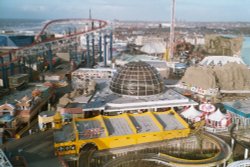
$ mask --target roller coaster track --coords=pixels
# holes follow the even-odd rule
[[[234,139],[236,143],[237,143],[243,147],[249,149],[250,149],[250,145],[249,142],[244,141],[237,138],[235,133],[234,132],[235,127],[236,129],[236,124],[233,124],[230,130],[230,137]],[[237,136],[239,136],[238,134]]]
[[[96,150],[96,148],[91,145],[88,145],[80,152],[79,157],[78,167],[92,167],[90,166],[91,160],[93,155]]]
[[[133,162],[137,160],[146,161],[156,162],[158,164],[165,165],[163,166],[169,167],[173,167],[175,166],[170,163],[171,162],[166,161],[166,159],[161,157],[159,154],[151,153],[146,153],[146,154],[132,155],[124,157],[120,157],[110,161],[103,166],[104,167],[112,167],[110,166],[114,167],[119,166],[118,164],[126,163],[131,162]]]
[[[0,67],[3,66],[7,66],[20,60],[21,58],[20,54],[21,55],[25,55],[25,53],[29,53],[36,52],[36,50],[42,49],[46,49],[46,44],[49,44],[53,42],[68,40],[73,39],[79,36],[90,33],[94,32],[99,31],[107,27],[107,22],[102,20],[92,19],[56,19],[58,20],[53,20],[46,23],[40,32],[36,37],[36,39],[40,39],[41,37],[45,32],[48,27],[54,24],[57,24],[71,22],[80,22],[87,23],[87,22],[91,23],[93,22],[95,26],[86,30],[85,30],[78,32],[72,32],[71,34],[63,35],[62,37],[56,38],[50,38],[43,41],[41,41],[35,42],[30,45],[22,47],[17,49],[13,49],[7,53],[0,54],[0,58],[3,58],[8,57],[9,53],[10,54],[14,55],[12,60],[10,62],[9,60],[0,65]]]
[[[137,155],[139,160],[148,161],[153,161],[157,162],[161,164],[165,164],[166,166],[185,167],[189,167],[187,166],[194,167],[207,167],[219,165],[225,163],[230,157],[232,153],[230,146],[224,141],[218,137],[214,135],[207,133],[203,133],[203,138],[208,140],[215,144],[218,147],[219,151],[216,155],[210,158],[199,160],[191,160],[180,158],[174,157],[166,154],[158,153],[159,154],[153,153]],[[124,156],[126,157],[119,157],[115,159],[110,161],[102,167],[108,167],[112,166],[114,167],[118,164],[123,162],[127,162],[132,161],[137,159],[129,156]]]

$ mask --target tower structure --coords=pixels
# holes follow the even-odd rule
[[[172,61],[173,59],[174,54],[174,50],[175,34],[175,0],[172,0],[172,4],[171,15],[171,22],[170,33],[169,48],[169,60]]]

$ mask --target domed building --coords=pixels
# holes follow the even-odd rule
[[[143,96],[154,95],[162,93],[165,89],[165,86],[163,80],[157,70],[153,67],[145,62],[140,61],[138,62],[131,62],[120,68],[114,76],[111,81],[110,85],[110,89],[115,93],[123,95],[138,96]]]
[[[176,107],[197,105],[197,103],[186,97],[180,94],[174,90],[165,86],[165,83],[159,72],[157,68],[152,65],[143,61],[138,61],[134,62],[130,62],[120,67],[115,69],[104,68],[90,69],[96,75],[88,77],[97,81],[96,90],[93,96],[89,96],[89,100],[85,103],[80,103],[78,102],[77,106],[81,107],[85,113],[103,113],[107,115],[115,115],[118,113],[122,113],[127,112],[129,113],[149,111],[164,111],[172,107]],[[79,69],[73,73],[79,73],[77,76],[80,78],[87,73],[88,69]],[[102,77],[104,72],[109,72],[110,74],[108,78]]]

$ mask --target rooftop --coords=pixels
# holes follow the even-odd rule
[[[99,87],[96,93],[90,101],[89,103],[85,104],[83,104],[84,111],[99,110],[103,110],[106,112],[118,111],[135,110],[139,109],[156,108],[174,107],[178,106],[182,106],[197,105],[197,103],[191,100],[171,89],[166,89],[163,93],[155,95],[147,96],[138,96],[134,97],[132,96],[120,95],[112,92],[109,88],[109,84],[108,80],[107,80],[98,84]]]
[[[55,134],[55,142],[59,143],[74,140],[74,134],[73,129],[75,123],[75,125],[79,134],[79,139],[82,140],[97,138],[101,138],[109,136],[120,136],[134,134],[144,133],[165,131],[172,130],[176,130],[185,129],[189,126],[184,122],[182,122],[178,114],[172,110],[168,110],[170,111],[156,113],[148,112],[140,114],[123,114],[116,116],[103,116],[99,115],[99,116],[93,118],[83,119],[77,119],[71,124],[66,125],[61,131],[55,131],[54,136]]]
[[[250,99],[246,99],[248,100],[242,100],[230,102],[225,102],[223,103],[225,107],[228,111],[233,112],[233,113],[241,116],[246,118],[250,118]]]
[[[16,90],[10,94],[6,96],[5,96],[1,99],[0,100],[0,105],[5,103],[6,102],[10,104],[16,104],[16,101],[14,100],[19,100],[23,98],[25,96],[31,97],[32,93],[33,90],[38,89],[42,91],[44,91],[49,88],[47,87],[42,86],[38,84],[36,86],[30,85],[29,86],[27,89],[21,90]]]

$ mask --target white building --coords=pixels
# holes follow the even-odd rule
[[[109,114],[114,114],[126,112],[154,111],[165,110],[172,107],[179,107],[197,105],[197,103],[183,96],[177,92],[171,89],[165,88],[164,82],[160,76],[159,72],[152,66],[144,62],[138,61],[140,62],[131,62],[124,66],[119,69],[114,75],[111,80],[107,81],[103,80],[98,86],[98,90],[89,103],[83,105],[84,111],[98,111],[103,112]]]
[[[193,36],[195,37],[185,37],[184,39],[187,43],[191,43],[193,45],[205,45],[205,38],[203,37],[197,36]]]

